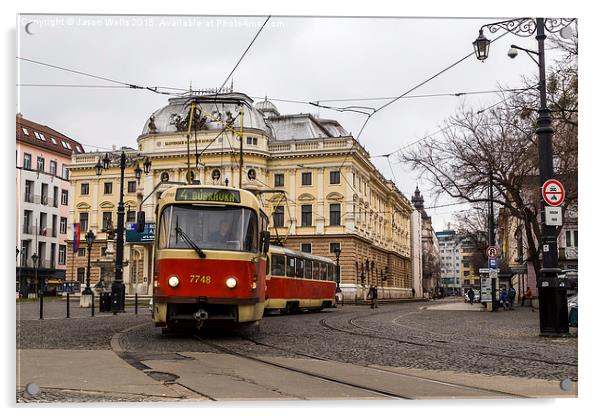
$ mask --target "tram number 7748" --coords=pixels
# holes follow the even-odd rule
[[[198,275],[192,274],[194,275],[190,275],[190,281],[191,283],[210,284],[212,279],[211,280],[211,276],[207,275]]]

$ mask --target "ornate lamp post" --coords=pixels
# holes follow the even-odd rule
[[[43,295],[44,291],[43,278],[38,281],[38,265],[39,257],[35,252],[31,257],[33,262],[34,272],[34,280],[38,286],[39,306],[39,319],[43,319]]]
[[[86,277],[86,286],[81,295],[92,295],[93,293],[90,287],[90,281],[91,259],[91,252],[92,246],[96,236],[90,229],[86,234],[85,238],[87,245],[88,253]]]
[[[516,48],[538,57],[536,62],[539,68],[540,107],[538,113],[536,134],[538,139],[540,186],[553,177],[553,159],[552,144],[553,132],[551,114],[547,106],[545,60],[544,42],[546,38],[545,30],[551,33],[561,32],[562,37],[566,37],[566,28],[576,19],[540,18],[519,18],[484,25],[480,28],[478,37],[473,43],[477,59],[484,61],[488,55],[490,42],[483,34],[483,30],[488,29],[492,34],[502,29],[522,37],[529,37],[536,33],[535,37],[538,42],[538,52],[532,51],[513,45],[509,53],[510,58],[516,56]],[[545,225],[544,209],[545,203],[540,196],[540,207],[543,262],[537,282],[540,306],[540,336],[561,336],[569,334],[566,287],[561,287],[558,277],[559,272],[557,242],[554,226]]]
[[[127,158],[125,151],[121,151],[121,155],[106,153],[104,159],[98,161],[95,166],[96,174],[100,176],[103,170],[107,170],[113,165],[118,166],[120,170],[119,200],[117,214],[117,239],[115,269],[115,278],[111,287],[111,311],[115,314],[118,312],[124,312],[125,302],[125,286],[123,282],[123,262],[124,240],[124,224],[125,215],[123,197],[124,199],[124,181],[125,169],[127,165],[135,166],[134,171],[135,176],[139,184],[141,178],[142,170],[139,163],[140,155],[134,158]],[[145,157],[143,163],[144,171],[146,174],[150,173],[151,166],[151,162],[149,158]]]

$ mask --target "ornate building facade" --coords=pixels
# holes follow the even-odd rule
[[[187,173],[199,183],[238,186],[257,192],[271,220],[270,229],[273,241],[287,247],[335,259],[335,252],[340,248],[341,290],[346,301],[365,298],[369,284],[378,285],[382,297],[411,297],[413,284],[410,219],[413,211],[412,203],[370,163],[368,152],[336,121],[319,118],[310,114],[281,115],[276,107],[267,99],[256,104],[245,93],[191,94],[185,97],[170,99],[168,105],[151,114],[138,139],[138,149],[124,149],[128,155],[149,157],[152,163],[151,174],[142,177],[138,185],[131,167],[126,169],[126,192],[124,200],[129,207],[128,222],[134,222],[137,209],[144,209],[147,222],[154,222],[154,209],[161,190],[168,187],[160,181],[185,182]],[[94,166],[105,152],[74,156],[70,167],[73,192],[76,198],[71,217],[74,223],[87,217],[89,227],[96,232],[101,230],[103,221],[112,218],[115,224],[117,192],[106,194],[107,188],[117,190],[117,168],[96,176]],[[152,278],[151,245],[142,243],[128,243],[124,254],[131,264],[124,269],[124,278],[129,291],[146,292]],[[105,233],[99,232],[98,245],[106,245]],[[89,193],[83,196],[81,189],[85,182]],[[91,280],[99,279],[96,271]],[[151,193],[158,185],[158,192]]]

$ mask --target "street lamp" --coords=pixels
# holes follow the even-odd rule
[[[334,250],[334,253],[336,257],[336,267],[337,271],[336,280],[336,293],[341,292],[340,285],[340,266],[339,262],[341,251],[340,247],[336,247]]]
[[[39,319],[43,319],[43,290],[44,292],[43,283],[43,279],[38,280],[38,265],[39,257],[35,252],[31,257],[33,262],[34,272],[34,280],[38,286],[39,306],[40,313],[39,315]]]
[[[93,293],[90,287],[90,281],[91,259],[91,252],[92,246],[96,236],[90,229],[86,234],[85,238],[87,245],[88,256],[87,263],[86,282],[86,286],[81,295],[92,295]]]
[[[120,170],[120,187],[119,200],[117,214],[117,239],[115,269],[115,278],[111,286],[111,311],[115,314],[118,312],[124,312],[125,302],[125,286],[123,282],[123,264],[125,211],[124,208],[124,181],[125,169],[128,164],[131,166],[135,165],[134,173],[139,184],[142,171],[137,160],[141,157],[139,155],[135,158],[127,157],[125,151],[122,150],[120,155],[106,153],[104,158],[95,165],[96,173],[99,177],[102,173],[103,169],[106,170],[110,168],[112,164],[118,166]],[[145,174],[150,173],[151,167],[151,162],[148,156],[144,160],[143,164]]]
[[[520,49],[538,57],[540,102],[538,113],[536,134],[538,139],[540,186],[553,177],[553,163],[552,140],[554,131],[552,127],[551,113],[547,106],[545,60],[545,53],[544,42],[546,38],[545,30],[551,33],[561,32],[561,36],[566,36],[566,28],[576,19],[550,18],[520,18],[483,25],[479,31],[479,36],[473,43],[477,59],[483,61],[487,58],[490,41],[484,37],[483,31],[486,27],[492,34],[502,29],[522,37],[531,37],[534,33],[538,44],[538,52],[531,51],[512,45],[512,49]],[[569,334],[566,288],[560,286],[558,276],[558,254],[555,227],[546,225],[544,211],[545,203],[540,195],[540,210],[543,260],[537,284],[539,293],[540,329],[540,336],[561,336]],[[516,52],[511,50],[509,54],[512,58]]]

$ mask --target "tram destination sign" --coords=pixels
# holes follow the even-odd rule
[[[240,195],[239,191],[235,190],[208,188],[179,188],[176,190],[175,201],[202,202],[210,202],[233,203],[240,203]]]

